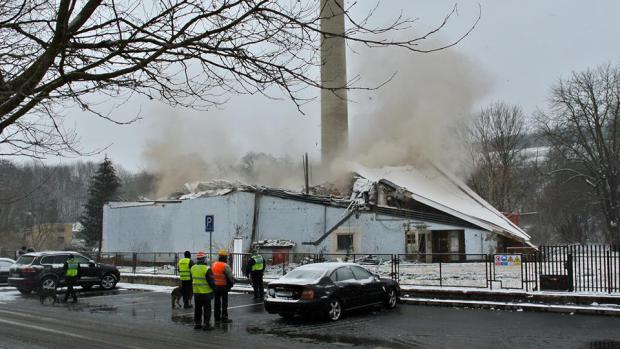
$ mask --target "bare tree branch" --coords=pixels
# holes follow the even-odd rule
[[[26,155],[30,150],[38,158],[54,153],[80,153],[71,142],[71,137],[63,136],[62,111],[71,106],[77,106],[102,118],[123,124],[107,111],[98,110],[83,97],[94,94],[112,98],[135,93],[161,100],[173,106],[206,109],[225,103],[231,94],[266,94],[269,89],[279,89],[299,108],[310,99],[304,91],[308,88],[323,88],[316,72],[321,63],[319,37],[336,34],[321,31],[319,0],[286,1],[278,0],[173,0],[152,2],[117,0],[5,0],[0,2],[0,144],[0,153]],[[421,44],[442,30],[458,10],[455,6],[436,27],[421,35],[412,33],[414,20],[399,15],[387,26],[369,26],[369,20],[375,11],[373,7],[366,16],[357,17],[353,15],[357,2],[344,9],[347,22],[346,39],[372,47],[399,47],[414,52],[432,52],[453,46],[469,35],[480,19],[480,14],[462,35],[447,45],[436,47],[425,47]],[[352,89],[376,88],[354,85],[355,79],[345,88]],[[390,35],[396,32],[405,40],[390,39]],[[24,138],[27,127],[36,128]],[[19,146],[20,142],[29,142],[30,146]]]

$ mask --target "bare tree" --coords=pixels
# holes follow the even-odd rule
[[[321,31],[319,0],[286,1],[282,0],[161,0],[151,1],[107,0],[0,0],[0,155],[28,155],[37,157],[80,151],[73,146],[77,139],[74,133],[63,128],[61,116],[65,107],[79,107],[100,117],[120,124],[133,121],[121,121],[109,110],[101,110],[92,97],[93,93],[123,101],[136,94],[159,99],[171,105],[203,109],[224,103],[231,94],[266,94],[271,87],[279,88],[299,107],[309,100],[304,91],[307,87],[322,87],[315,68],[321,64],[319,37],[340,35]],[[425,48],[418,45],[441,30],[456,12],[455,6],[437,27],[421,35],[408,34],[404,40],[390,40],[389,33],[411,30],[414,20],[399,15],[387,26],[373,26],[369,24],[375,9],[363,17],[354,16],[356,3],[342,9],[348,22],[344,38],[371,47],[397,46],[415,52],[436,51],[456,44],[472,31],[480,16],[463,34],[446,46]],[[338,88],[363,88],[350,84]]]
[[[569,78],[560,81],[552,90],[550,110],[538,116],[542,129],[560,155],[566,160],[566,166],[555,169],[554,173],[570,173],[570,180],[582,181],[589,185],[596,197],[606,221],[607,239],[620,243],[619,211],[620,207],[620,67],[607,64],[581,72],[573,72]]]
[[[522,189],[514,173],[522,168],[523,158],[524,139],[526,132],[526,119],[525,115],[520,107],[502,102],[496,102],[482,110],[471,126],[470,131],[473,146],[472,157],[475,171],[470,178],[469,183],[473,189],[501,211],[512,211],[517,208]]]
[[[558,152],[553,149],[547,153],[546,158],[540,169],[540,180],[537,186],[531,189],[540,193],[535,200],[537,216],[534,225],[533,238],[537,238],[538,242],[547,244],[568,243],[582,243],[580,244],[599,242],[605,238],[601,233],[605,220],[601,213],[595,193],[591,190],[591,186],[584,181],[574,181],[572,171],[560,171],[551,176],[548,174],[558,168],[573,167],[578,165],[563,158]]]

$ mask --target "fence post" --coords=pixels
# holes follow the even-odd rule
[[[442,287],[442,263],[440,259],[439,266],[439,277],[440,287]]]
[[[612,293],[611,281],[612,277],[611,268],[611,251],[608,250],[606,254],[607,256],[607,283],[608,293]]]
[[[177,269],[178,263],[179,255],[176,251],[174,254],[174,266],[173,264],[174,271],[174,275],[177,276],[178,274],[178,267]]]
[[[136,273],[137,261],[137,253],[133,252],[132,255],[132,271],[134,275]]]
[[[573,292],[574,291],[573,278],[574,280],[573,273],[573,266],[572,253],[568,253],[567,256],[566,267],[568,276],[569,292]]]

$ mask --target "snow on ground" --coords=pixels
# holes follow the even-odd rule
[[[20,294],[18,290],[13,287],[4,287],[0,288],[0,304],[5,304],[17,298]]]
[[[153,285],[143,284],[123,283],[119,283],[118,282],[117,287],[124,289],[136,290],[140,290],[165,293],[166,292],[170,292],[176,287],[168,286]]]

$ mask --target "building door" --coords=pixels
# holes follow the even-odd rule
[[[448,230],[446,231],[432,231],[432,241],[433,261],[438,262],[461,261],[465,259],[463,254],[465,250],[464,241],[464,230]]]
[[[409,255],[408,259],[415,261],[426,262],[430,262],[430,260],[427,261],[427,255],[430,251],[429,248],[430,240],[429,242],[430,232],[427,230],[413,229],[408,231],[406,235],[405,248],[405,252]]]

